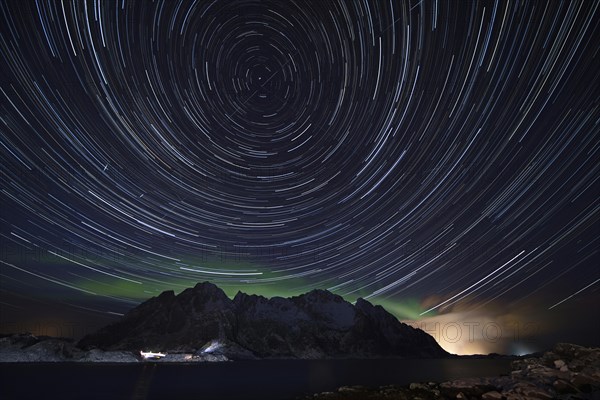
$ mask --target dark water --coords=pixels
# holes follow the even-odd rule
[[[332,390],[342,385],[357,385],[376,386],[390,384],[402,385],[420,381],[440,381],[472,376],[493,376],[508,373],[510,360],[504,359],[439,359],[435,360],[281,360],[241,361],[220,363],[176,364],[146,363],[142,364],[112,364],[108,365],[71,363],[23,364],[0,364],[0,398],[5,399],[140,399],[196,399],[200,400],[217,399],[290,399],[303,394]]]

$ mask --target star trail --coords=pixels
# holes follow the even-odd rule
[[[5,326],[51,302],[92,314],[121,314],[137,303],[166,289],[180,290],[209,279],[232,295],[238,290],[268,295],[296,295],[314,288],[328,289],[354,302],[359,296],[386,307],[403,319],[412,321],[471,310],[523,310],[548,320],[568,312],[576,322],[600,297],[598,258],[600,111],[599,2],[593,1],[286,1],[7,1],[0,2],[1,124],[1,309]]]

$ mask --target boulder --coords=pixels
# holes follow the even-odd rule
[[[481,398],[483,399],[481,400],[501,400],[502,398],[502,394],[497,391],[491,391],[484,393]]]

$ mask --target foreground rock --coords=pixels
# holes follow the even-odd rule
[[[386,386],[377,388],[351,387],[341,387],[337,391],[317,394],[305,397],[304,399],[376,399],[420,399],[424,400],[443,399],[456,399],[511,400],[570,399],[575,400],[600,399],[600,349],[560,343],[551,350],[538,357],[523,358],[513,361],[512,366],[513,370],[510,376],[471,378],[438,383],[413,383],[408,386]]]
[[[139,352],[122,350],[106,351],[98,349],[83,350],[77,347],[72,339],[47,337],[48,336],[39,337],[29,334],[15,334],[0,337],[0,362],[4,363],[53,362],[79,362],[102,363],[121,363],[158,362],[162,363],[167,362],[218,362],[229,361],[228,357],[221,353],[218,348],[213,349],[203,349],[195,353],[170,353],[159,359],[144,359]]]
[[[315,290],[299,296],[289,298],[275,297],[268,299],[264,297],[238,292],[234,299],[229,299],[223,291],[215,285],[205,282],[176,295],[170,290],[141,304],[129,312],[120,320],[81,340],[79,346],[84,349],[96,348],[113,351],[138,351],[143,349],[180,354],[193,354],[199,357],[211,355],[231,359],[272,358],[291,358],[312,359],[346,357],[361,358],[384,357],[444,357],[449,356],[429,334],[400,322],[381,307],[360,299],[353,305],[339,296],[324,290]]]
[[[94,362],[127,363],[140,361],[140,357],[131,352],[123,351],[104,351],[97,349],[93,349],[89,351],[84,351],[76,347],[72,339],[45,337],[39,337],[29,334],[16,334],[7,336],[0,337],[0,362],[67,362],[71,361],[86,362]]]

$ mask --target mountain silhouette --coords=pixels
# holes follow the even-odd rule
[[[354,305],[346,301],[340,296],[325,290],[314,290],[292,298],[274,297],[270,298],[238,292],[232,301],[219,287],[205,281],[176,295],[173,291],[167,291],[142,303],[130,311],[119,320],[82,339],[77,346],[85,349],[122,350],[138,351],[142,349],[175,353],[188,352],[199,352],[221,354],[231,359],[250,358],[300,358],[307,359],[330,358],[415,357],[444,357],[448,355],[431,336],[421,330],[402,323],[380,306],[375,306],[363,299],[358,299]]]

